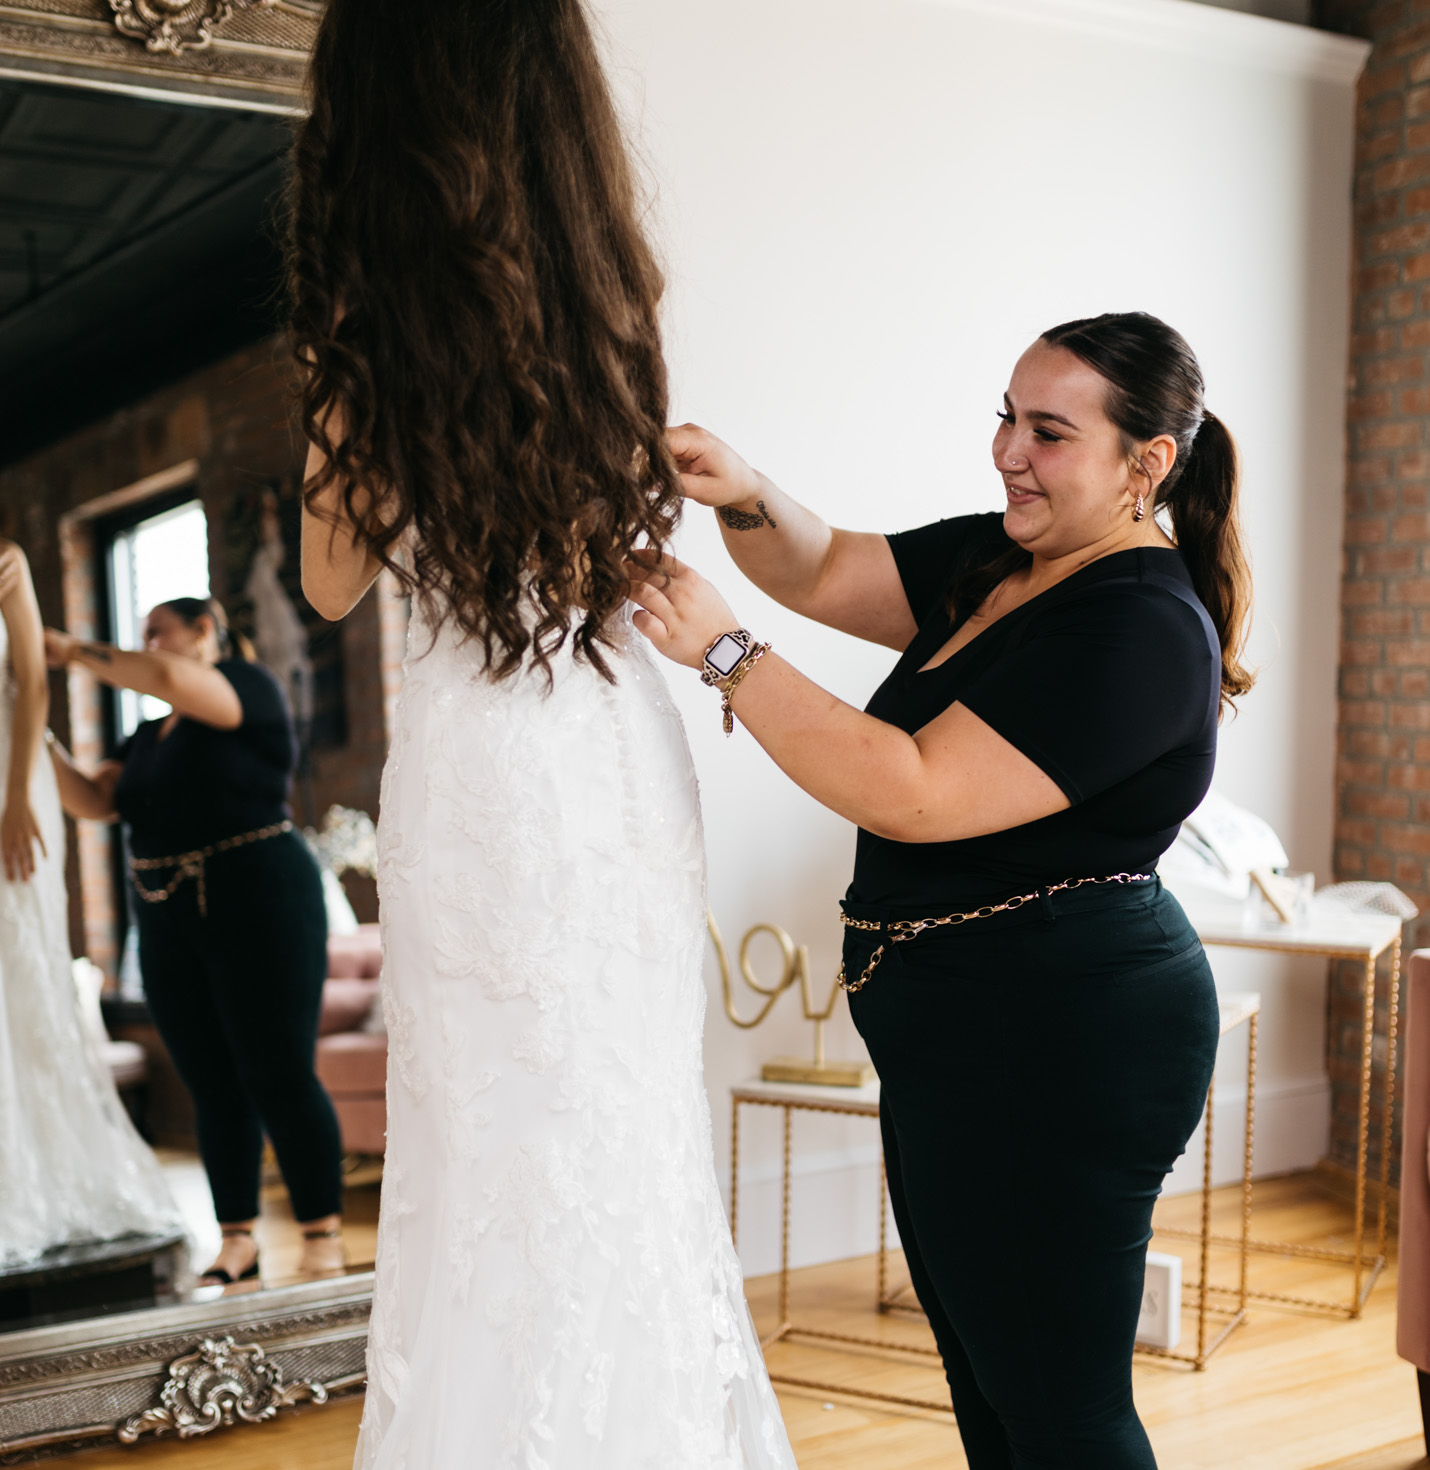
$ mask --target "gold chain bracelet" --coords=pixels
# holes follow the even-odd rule
[[[770,643],[754,643],[721,688],[722,727],[727,738],[733,734],[734,718],[731,706],[731,699],[736,689],[753,667],[771,648]]]
[[[855,918],[841,913],[841,921],[845,927],[868,932],[886,931],[887,941],[879,944],[858,980],[849,981],[842,959],[837,978],[838,987],[851,993],[862,989],[868,982],[885,953],[887,943],[907,942],[926,930],[960,925],[968,921],[1018,909],[1043,896],[1088,885],[1125,884],[1150,881],[1156,875],[1123,873],[1106,877],[1063,880],[1033,893],[1016,896],[999,904],[983,906],[975,910],[929,919],[897,920],[886,923]]]
[[[206,918],[206,860],[220,853],[269,839],[293,830],[292,820],[286,820],[264,828],[224,839],[204,848],[165,858],[129,858],[135,892],[145,903],[156,904],[167,901],[185,881],[191,878],[196,879],[198,907],[201,916]],[[161,889],[145,889],[138,878],[139,872],[175,868],[174,876]]]

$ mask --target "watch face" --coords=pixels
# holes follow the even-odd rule
[[[739,641],[728,635],[722,635],[706,656],[706,662],[723,677],[732,672],[747,651]]]

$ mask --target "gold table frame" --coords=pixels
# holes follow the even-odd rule
[[[732,1087],[730,1227],[733,1241],[738,1242],[740,1110],[744,1105],[782,1108],[781,1231],[778,1326],[760,1339],[762,1348],[796,1337],[851,1348],[940,1360],[937,1350],[893,1344],[878,1339],[802,1326],[791,1319],[789,1306],[792,1133],[792,1115],[798,1111],[878,1118],[880,1085],[877,1080],[858,1089],[751,1081]],[[1209,1255],[1211,1245],[1222,1241],[1210,1231],[1214,1086],[1208,1091],[1202,1188],[1202,1220],[1200,1232],[1159,1231],[1164,1237],[1192,1239],[1200,1244],[1200,1272],[1196,1286],[1197,1344],[1195,1353],[1137,1345],[1135,1352],[1204,1370],[1207,1360],[1246,1319],[1254,1125],[1254,1104],[1260,995],[1242,992],[1220,998],[1220,1036],[1245,1022],[1249,1025],[1247,1084],[1242,1182],[1242,1228],[1239,1240],[1239,1276],[1237,1288],[1219,1288],[1210,1282]],[[923,1317],[922,1307],[905,1299],[911,1288],[907,1283],[891,1294],[888,1289],[888,1197],[883,1152],[881,1147],[877,1268],[877,1308],[880,1313],[901,1312]],[[921,1410],[952,1413],[952,1404],[861,1389],[771,1372],[772,1383]],[[1209,1338],[1209,1317],[1217,1313],[1210,1296],[1234,1290],[1237,1302],[1215,1337]]]
[[[1392,916],[1318,913],[1301,926],[1248,920],[1241,905],[1189,905],[1186,911],[1204,946],[1229,947],[1307,957],[1358,960],[1362,965],[1362,1047],[1358,1113],[1357,1161],[1353,1199],[1353,1249],[1343,1250],[1251,1239],[1247,1246],[1252,1253],[1287,1255],[1352,1268],[1350,1298],[1339,1301],[1249,1289],[1246,1296],[1282,1306],[1328,1311],[1356,1320],[1386,1264],[1387,1214],[1390,1151],[1395,1097],[1396,1052],[1402,947],[1402,921]],[[1385,1090],[1381,1122],[1381,1154],[1375,1254],[1366,1253],[1366,1203],[1378,962],[1384,953],[1390,952]],[[1212,1244],[1237,1245],[1233,1237],[1212,1236]]]
[[[1250,1235],[1258,1030],[1260,995],[1250,991],[1219,996],[1219,1039],[1245,1022],[1248,1026],[1248,1048],[1241,1187],[1241,1229],[1238,1237],[1214,1236],[1211,1230],[1211,1208],[1213,1189],[1213,1137],[1215,1077],[1209,1087],[1206,1104],[1201,1194],[1201,1223],[1198,1231],[1153,1226],[1154,1237],[1192,1241],[1199,1246],[1199,1275],[1195,1284],[1197,1333],[1195,1353],[1135,1343],[1134,1354],[1187,1365],[1203,1372],[1210,1357],[1247,1318],[1249,1256],[1252,1246]],[[1218,1286],[1210,1281],[1210,1249],[1213,1244],[1229,1244],[1238,1250],[1238,1282],[1235,1288]],[[1213,1338],[1208,1338],[1208,1318],[1213,1315],[1225,1315],[1228,1319]],[[1209,1302],[1212,1295],[1233,1295],[1235,1306],[1219,1310]],[[1188,1284],[1183,1282],[1184,1299]]]
[[[738,1242],[740,1108],[747,1105],[783,1108],[783,1156],[781,1180],[781,1248],[779,1280],[779,1325],[761,1338],[762,1349],[792,1338],[807,1339],[846,1348],[875,1350],[880,1353],[941,1360],[937,1350],[890,1343],[883,1340],[801,1326],[791,1320],[789,1308],[792,1114],[797,1111],[868,1117],[877,1121],[879,1116],[879,1084],[877,1080],[859,1088],[840,1088],[811,1084],[787,1084],[752,1081],[731,1087],[732,1115],[730,1220],[732,1239]],[[907,1408],[953,1415],[951,1402],[903,1396],[772,1372],[769,1379],[776,1384]],[[881,1147],[879,1196],[878,1311],[922,1312],[887,1295],[887,1191]]]

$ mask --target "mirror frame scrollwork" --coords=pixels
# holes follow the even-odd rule
[[[142,41],[149,52],[179,55],[182,51],[206,49],[212,43],[214,29],[230,18],[235,10],[272,8],[276,0],[109,0],[116,29],[122,34]]]
[[[8,0],[0,9],[0,77],[90,88],[192,103],[289,114],[302,113],[307,62],[322,13],[321,0]]]
[[[230,1424],[262,1422],[298,1401],[322,1403],[363,1386],[372,1273],[362,1272],[335,1279],[306,1282],[194,1304],[185,1304],[0,1335],[0,1466],[13,1466],[100,1444],[142,1442],[147,1433],[171,1432],[186,1440]]]
[[[174,1431],[182,1439],[200,1436],[239,1422],[254,1424],[270,1421],[280,1409],[305,1400],[318,1404],[327,1403],[328,1391],[323,1383],[304,1380],[285,1385],[281,1367],[256,1343],[238,1345],[230,1334],[217,1339],[204,1339],[194,1351],[173,1361],[160,1396],[161,1402],[124,1422],[116,1432],[120,1444],[133,1445],[146,1433],[161,1435]]]

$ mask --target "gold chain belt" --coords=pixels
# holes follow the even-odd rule
[[[145,902],[156,904],[167,901],[187,879],[192,878],[197,881],[198,910],[201,916],[206,917],[206,888],[205,865],[207,859],[226,851],[273,838],[293,830],[292,820],[286,820],[261,829],[223,839],[207,847],[171,857],[142,859],[130,857],[130,868],[136,893]],[[141,872],[175,868],[174,875],[163,888],[153,890],[144,888],[138,876]]]
[[[1151,881],[1154,875],[1122,873],[1106,877],[1069,879],[1043,888],[1033,893],[1015,896],[1001,903],[931,919],[897,920],[886,923],[855,918],[845,913],[840,914],[844,927],[870,932],[886,931],[887,939],[876,948],[867,966],[857,980],[849,981],[842,959],[837,978],[838,987],[850,993],[860,990],[869,980],[884,955],[887,943],[900,943],[913,939],[926,930],[960,925],[969,921],[1017,909],[1043,896],[1088,885],[1124,884]]]

